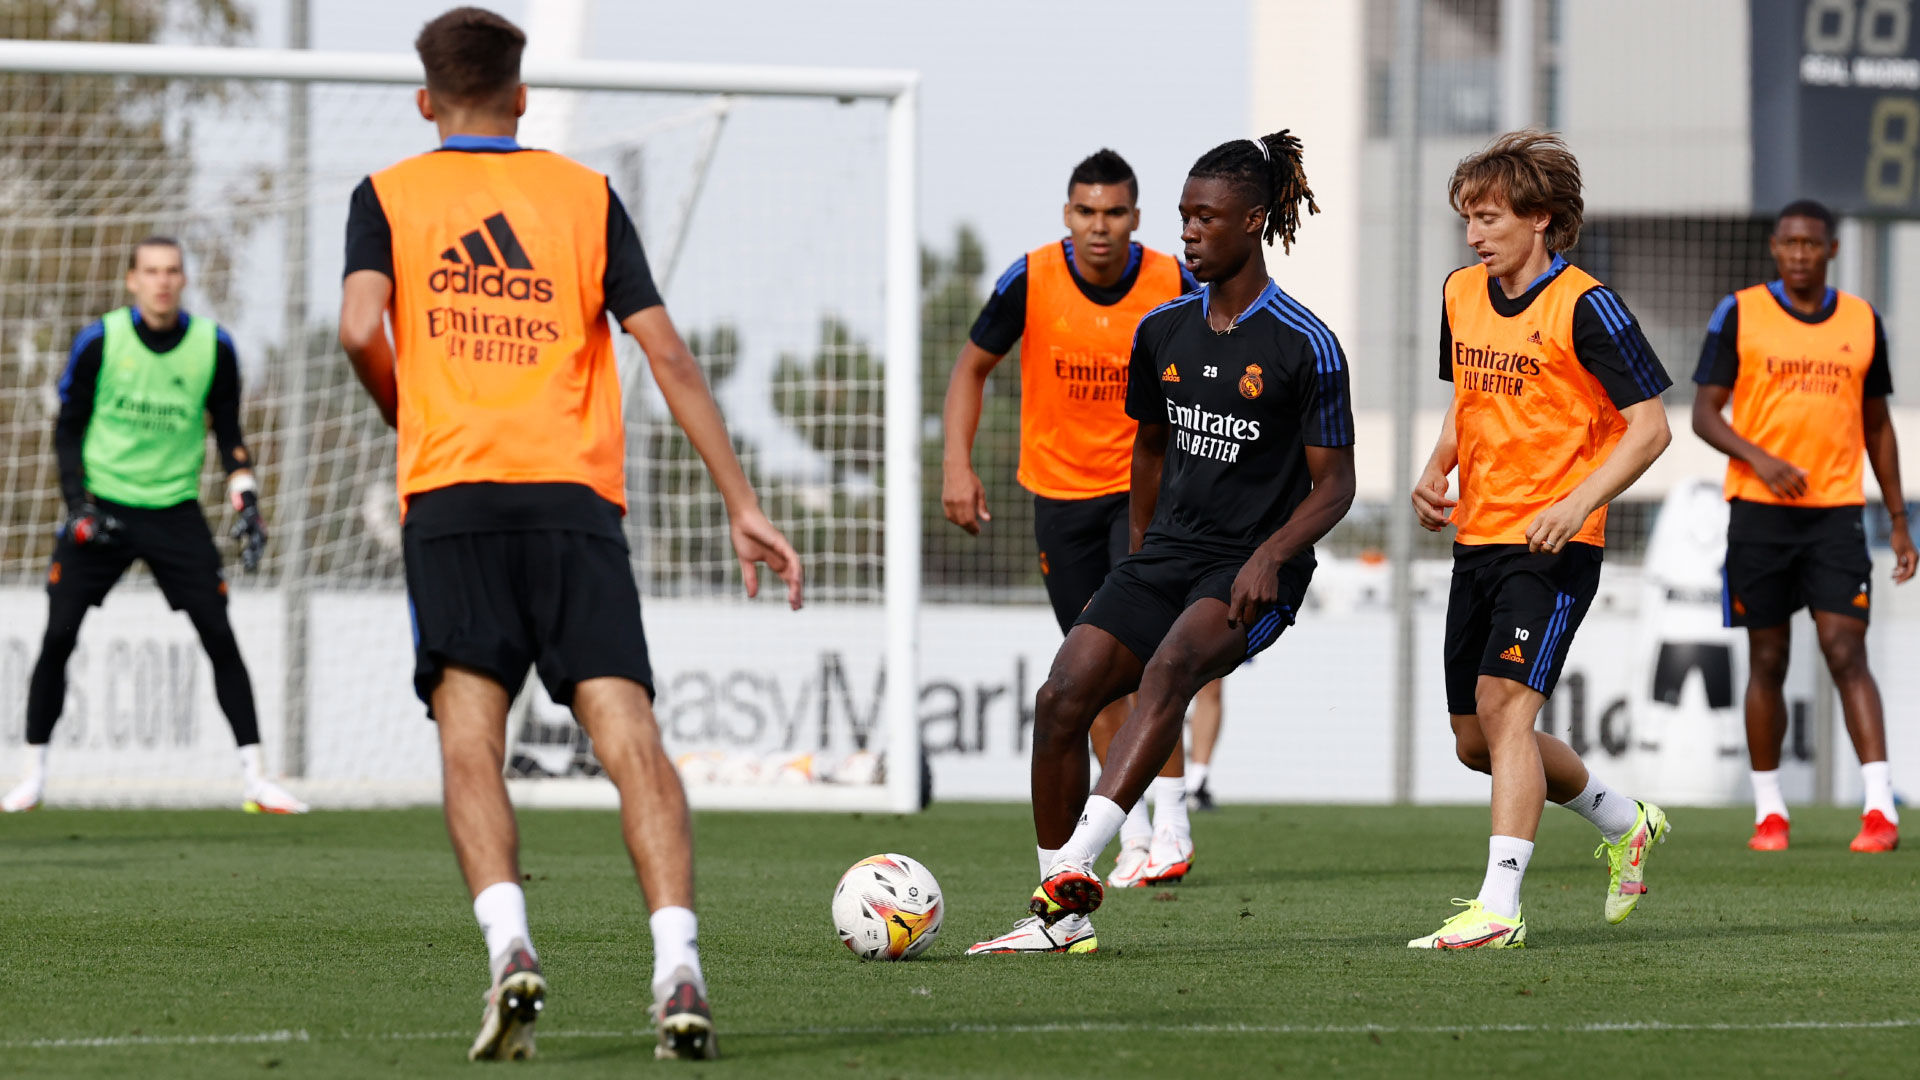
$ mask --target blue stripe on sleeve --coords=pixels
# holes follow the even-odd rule
[[[1323,322],[1284,292],[1276,289],[1274,297],[1267,306],[1282,322],[1303,334],[1308,340],[1316,359],[1316,368],[1322,393],[1319,411],[1322,433],[1330,445],[1345,446],[1354,442],[1347,394],[1334,376],[1345,367],[1335,336]]]
[[[60,400],[64,403],[68,398],[75,370],[81,353],[94,342],[104,338],[104,320],[97,320],[83,329],[75,338],[70,349],[69,358],[58,383],[58,392]]]
[[[1729,294],[1715,307],[1708,324],[1708,334],[1719,334],[1722,330],[1727,315],[1734,310],[1737,305],[1737,297],[1733,294]]]
[[[995,295],[1003,294],[1012,283],[1027,272],[1027,256],[1023,253],[996,282],[995,289]]]
[[[1592,289],[1586,294],[1623,357],[1627,362],[1629,371],[1639,389],[1649,398],[1657,396],[1661,389],[1658,376],[1654,375],[1650,347],[1634,326],[1623,304],[1605,286]]]

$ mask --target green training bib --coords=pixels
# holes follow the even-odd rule
[[[132,507],[161,508],[197,498],[206,445],[206,403],[216,362],[217,326],[211,319],[190,318],[183,341],[168,352],[156,353],[143,344],[134,326],[132,309],[122,307],[103,316],[104,342],[93,412],[83,443],[83,461],[87,491],[100,498]]]

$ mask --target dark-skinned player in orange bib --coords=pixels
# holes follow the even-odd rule
[[[1147,313],[1133,336],[1126,413],[1139,423],[1130,472],[1130,554],[1113,569],[1071,629],[1037,698],[1033,736],[1034,812],[1043,872],[1024,917],[1008,933],[973,945],[968,955],[1041,951],[1092,952],[1098,944],[1090,918],[1105,894],[1093,865],[1181,737],[1185,714],[1196,693],[1275,641],[1297,614],[1315,564],[1312,546],[1345,515],[1354,495],[1353,427],[1345,356],[1331,331],[1268,277],[1261,244],[1277,237],[1290,250],[1303,209],[1313,209],[1297,139],[1284,132],[1226,143],[1203,155],[1189,172],[1179,203],[1186,266],[1205,287]],[[1099,711],[1137,690],[1135,705],[1114,738],[1096,789],[1087,791],[1086,735]]]
[[[999,278],[955,364],[946,393],[943,504],[949,521],[975,535],[992,520],[972,455],[989,374],[1021,342],[1021,438],[1017,481],[1033,495],[1038,564],[1061,632],[1067,632],[1112,568],[1127,552],[1128,490],[1136,422],[1125,414],[1128,357],[1134,330],[1143,314],[1199,285],[1174,258],[1130,241],[1139,222],[1137,178],[1121,155],[1104,148],[1080,162],[1070,175],[1063,217],[1069,236],[1023,255]],[[1183,755],[1178,745],[1148,792],[1157,809],[1150,822],[1146,798],[1135,804],[1121,833],[1121,851],[1108,883],[1119,888],[1176,883],[1191,869],[1194,850],[1186,804]],[[1103,711],[1089,734],[1094,756],[1104,764],[1111,737],[1125,719],[1130,703],[1124,698]]]
[[[1672,383],[1620,297],[1560,255],[1578,240],[1584,207],[1578,162],[1557,136],[1525,131],[1502,136],[1458,165],[1450,182],[1449,202],[1462,217],[1478,263],[1451,273],[1444,288],[1439,377],[1452,383],[1453,396],[1438,442],[1412,494],[1413,509],[1427,530],[1457,527],[1443,658],[1448,709],[1461,763],[1492,776],[1490,852],[1481,890],[1434,933],[1408,941],[1413,949],[1520,948],[1527,938],[1519,894],[1546,799],[1551,798],[1597,826],[1610,871],[1605,917],[1614,924],[1628,917],[1643,892],[1647,849],[1667,832],[1665,813],[1607,787],[1566,743],[1535,730],[1535,718],[1553,690],[1599,581],[1608,504],[1631,485],[1671,442],[1661,394]],[[1448,476],[1458,467],[1458,499],[1448,499]]]
[[[1886,403],[1892,389],[1884,327],[1869,302],[1827,285],[1827,267],[1838,250],[1833,213],[1817,202],[1803,199],[1782,210],[1769,243],[1780,278],[1727,296],[1714,311],[1696,377],[1693,429],[1707,442],[1730,457],[1724,489],[1730,505],[1723,606],[1726,624],[1747,628],[1750,670],[1744,708],[1757,822],[1749,847],[1767,851],[1787,849],[1790,823],[1777,772],[1788,723],[1783,689],[1791,643],[1790,617],[1801,606],[1810,610],[1862,772],[1864,799],[1861,829],[1849,846],[1856,852],[1887,852],[1897,847],[1899,818],[1893,793],[1881,696],[1865,656],[1873,568],[1864,533],[1863,457],[1872,464],[1890,520],[1895,582],[1911,580],[1917,563],[1901,486],[1897,443]]]
[[[518,68],[526,37],[511,22],[480,8],[456,8],[426,24],[416,43],[427,77],[417,107],[438,129],[442,146],[371,175],[355,192],[350,210],[340,335],[358,376],[398,434],[398,477],[407,583],[416,645],[415,688],[439,726],[447,828],[489,950],[492,979],[471,1059],[530,1058],[547,988],[528,929],[514,816],[502,775],[508,707],[533,667],[555,701],[571,708],[620,797],[622,832],[648,908],[653,947],[652,1016],[659,1057],[713,1058],[717,1048],[696,941],[690,824],[684,789],[662,743],[652,706],[653,681],[624,531],[626,446],[609,315],[638,341],[665,400],[723,496],[749,596],[757,591],[759,561],[780,574],[797,609],[802,587],[798,556],[761,511],[698,366],[666,313],[631,221],[604,176],[557,154],[519,147],[514,136],[528,96]]]

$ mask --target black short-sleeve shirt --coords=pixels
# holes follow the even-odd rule
[[[1024,335],[1027,293],[1027,256],[1022,254],[1001,276],[970,331],[971,342],[993,356],[1005,356]],[[1076,286],[1090,302],[1103,306],[1111,306],[1124,300],[1137,282],[1143,258],[1143,247],[1137,243],[1130,244],[1129,260],[1121,278],[1112,286],[1098,286],[1083,279],[1075,265],[1072,240],[1067,238],[1060,241],[1066,257],[1066,264]],[[1199,289],[1199,284],[1182,264],[1180,271],[1183,294]]]
[[[1694,377],[1695,384],[1732,388],[1736,385],[1739,370],[1738,335],[1739,309],[1736,295],[1730,294],[1719,303],[1709,321],[1708,330]],[[1890,397],[1892,388],[1886,333],[1877,308],[1874,312],[1874,353],[1863,383],[1863,398]],[[1838,306],[1838,291],[1829,287],[1822,308],[1811,314],[1803,313],[1785,298],[1783,284],[1777,280],[1769,284],[1769,291],[1787,314],[1805,324],[1818,326],[1832,316]]]
[[[1334,334],[1307,309],[1271,283],[1229,331],[1215,333],[1207,323],[1210,289],[1187,294],[1145,315],[1137,329],[1132,352],[1127,399],[1127,414],[1141,423],[1167,424],[1172,428],[1149,542],[1158,535],[1228,552],[1249,552],[1282,527],[1313,487],[1303,448],[1351,446],[1354,432],[1346,358]]]
[[[1594,376],[1617,410],[1657,396],[1673,385],[1671,379],[1640,326],[1618,295],[1604,285],[1596,285],[1582,294],[1575,306],[1573,325],[1574,351],[1579,362]],[[1496,279],[1488,277],[1489,300],[1497,314],[1510,318],[1520,315],[1569,264],[1556,254],[1550,267],[1517,298],[1508,298]],[[1443,303],[1438,375],[1444,381],[1453,382],[1453,343],[1450,324]]]
[[[607,258],[602,283],[604,308],[618,321],[663,302],[635,228],[622,202],[609,184],[606,241]],[[391,226],[370,177],[364,178],[351,195],[346,236],[345,275],[368,269],[393,277]],[[524,150],[509,139],[452,136],[437,153],[512,153]]]

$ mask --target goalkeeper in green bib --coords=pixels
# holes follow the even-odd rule
[[[210,319],[190,316],[179,307],[186,279],[181,246],[175,240],[153,236],[134,246],[125,283],[135,303],[108,313],[78,334],[59,385],[61,403],[54,438],[66,511],[48,573],[49,614],[42,649],[30,678],[26,722],[27,776],[0,801],[5,812],[32,810],[42,801],[50,740],[66,696],[66,668],[87,610],[99,604],[136,558],[146,562],[169,605],[189,616],[212,663],[217,699],[233,730],[244,775],[243,808],[250,812],[302,813],[306,806],[266,777],[250,680],[229,620],[222,560],[197,500],[209,423],[221,454],[238,520],[235,530],[246,568],[256,569],[267,538],[239,421],[239,372],[231,338]]]

